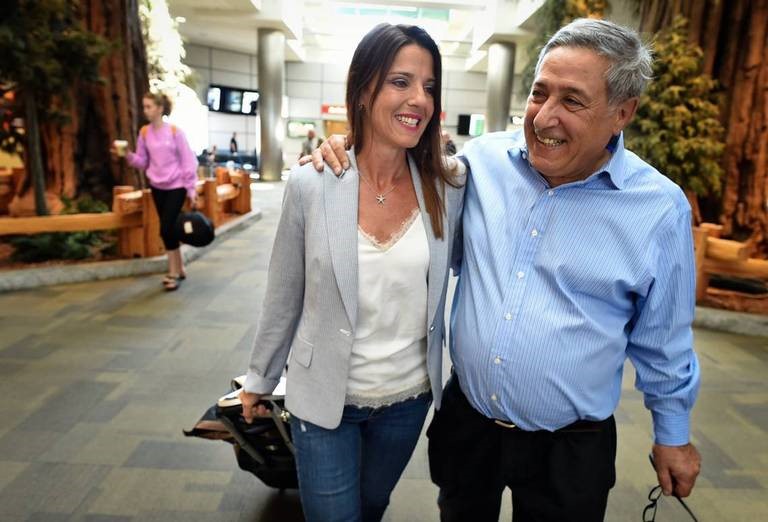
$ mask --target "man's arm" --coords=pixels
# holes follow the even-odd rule
[[[302,156],[299,160],[299,165],[303,165],[311,161],[316,170],[320,173],[324,171],[326,162],[338,177],[343,171],[349,168],[348,143],[346,135],[335,134],[330,136],[324,141],[309,155]],[[458,160],[453,156],[446,158],[449,169],[454,170],[456,176],[461,178],[468,174],[468,169],[464,162]]]
[[[654,277],[646,296],[638,300],[634,322],[629,338],[627,353],[637,371],[636,387],[644,394],[646,407],[652,412],[655,437],[653,452],[660,484],[665,494],[674,493],[682,498],[690,494],[700,469],[700,457],[695,447],[689,442],[690,414],[698,392],[700,377],[698,362],[692,347],[693,339],[691,326],[695,308],[695,276],[690,210],[673,212],[662,225],[649,249],[656,268]]]

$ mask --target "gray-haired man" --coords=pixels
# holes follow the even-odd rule
[[[439,503],[442,521],[497,521],[503,490],[512,488],[514,521],[602,521],[609,491],[615,480],[616,429],[613,413],[619,401],[624,361],[629,357],[637,371],[636,384],[653,416],[655,441],[652,449],[659,481],[666,494],[689,495],[700,469],[700,456],[689,440],[689,416],[699,387],[699,367],[692,345],[691,325],[694,309],[694,274],[690,209],[681,189],[623,146],[622,132],[635,114],[639,96],[651,74],[651,56],[634,31],[603,21],[581,19],[561,28],[542,50],[527,105],[523,132],[489,134],[470,141],[458,157],[469,169],[463,216],[463,255],[455,262],[460,274],[451,320],[451,355],[455,370],[428,432],[431,478],[440,488]],[[322,148],[331,166],[339,166],[332,153],[344,157],[337,141]]]

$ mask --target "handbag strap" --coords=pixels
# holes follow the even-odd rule
[[[286,445],[293,455],[295,456],[296,450],[289,436],[285,427],[285,420],[291,415],[287,410],[283,410],[275,401],[270,401],[272,408],[270,413],[277,428]]]

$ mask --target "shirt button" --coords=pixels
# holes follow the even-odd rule
[[[554,191],[553,190],[549,190],[548,192],[548,196],[552,196],[554,195]]]
[[[505,320],[509,321],[510,320],[512,319],[512,314],[508,312],[504,316]]]
[[[433,330],[435,329],[434,325],[431,325],[429,328],[429,332],[435,331]]]
[[[497,402],[497,396],[494,394],[492,394],[490,398],[491,398],[491,400],[495,402],[496,400]]]
[[[520,271],[516,273],[518,279],[522,279],[524,276],[525,275],[524,272]]]
[[[533,229],[531,232],[531,236],[533,237],[537,237],[539,233],[538,232],[536,229]]]
[[[494,363],[498,365],[499,364],[501,364],[501,359],[500,357],[496,357],[494,360]]]

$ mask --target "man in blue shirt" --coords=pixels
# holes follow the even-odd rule
[[[624,147],[622,131],[634,116],[640,94],[652,73],[650,53],[634,32],[606,21],[577,20],[557,32],[540,53],[522,132],[489,134],[470,141],[458,158],[470,169],[463,216],[463,254],[455,263],[460,275],[451,318],[451,353],[454,370],[428,432],[431,476],[440,489],[441,521],[498,520],[502,491],[512,488],[514,521],[603,520],[609,491],[615,481],[616,428],[613,413],[619,402],[624,361],[628,356],[637,370],[636,384],[652,414],[655,438],[652,453],[664,493],[688,496],[700,469],[700,456],[689,440],[689,417],[699,386],[699,366],[691,345],[695,279],[689,205],[680,188]],[[339,166],[330,152],[337,141],[324,148],[330,165]]]

